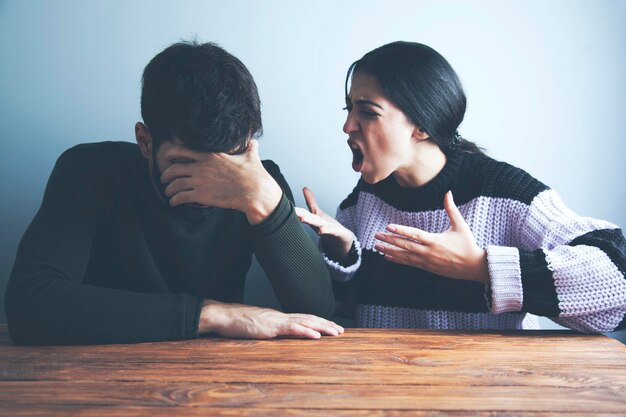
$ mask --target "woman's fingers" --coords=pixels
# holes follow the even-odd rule
[[[387,226],[387,230],[392,233],[419,243],[423,245],[427,245],[432,244],[435,236],[434,234],[426,232],[416,228],[412,227],[395,224],[390,224]],[[394,236],[389,234],[383,234],[386,236]]]
[[[422,255],[427,252],[426,246],[420,243],[413,240],[397,236],[381,233],[376,233],[375,238],[380,241],[385,243],[384,245],[379,243],[375,244],[384,248],[397,248],[401,250]]]
[[[298,207],[296,207],[295,210],[296,214],[302,223],[304,223],[317,228],[324,226],[327,222],[321,217],[308,211],[308,210]]]
[[[320,214],[321,212],[318,205],[317,204],[315,197],[313,193],[308,187],[304,187],[303,190],[303,194],[307,205],[311,213],[316,214]]]
[[[425,253],[422,249],[420,252],[416,252],[387,244],[380,243],[376,243],[373,248],[384,255],[386,259],[393,262],[407,265],[420,268],[423,267],[423,262]]]
[[[452,192],[448,191],[444,197],[444,207],[451,223],[452,227],[468,228],[467,224],[464,219],[461,213],[455,203],[453,197]]]
[[[296,206],[295,210],[296,214],[301,222],[311,226],[319,235],[328,235],[338,237],[342,236],[342,226],[333,220],[329,220],[319,215],[312,213],[305,209]]]

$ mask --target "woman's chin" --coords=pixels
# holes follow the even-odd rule
[[[361,172],[361,178],[367,183],[371,185],[373,185],[379,182],[384,179],[374,174],[363,172]]]

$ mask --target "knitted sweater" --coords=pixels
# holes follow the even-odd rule
[[[522,170],[482,155],[451,152],[442,171],[432,180],[420,188],[402,188],[392,176],[374,185],[368,184],[361,179],[353,191],[339,206],[336,219],[355,234],[356,255],[348,262],[325,258],[334,280],[342,283],[338,292],[356,293],[356,318],[358,326],[446,329],[510,329],[533,328],[534,324],[525,319],[527,313],[545,316],[564,326],[584,332],[607,332],[624,328],[626,309],[626,243],[620,228],[608,222],[578,216],[566,207],[555,192]],[[444,194],[451,189],[456,202],[478,245],[487,251],[490,281],[488,285],[465,280],[451,279],[419,269],[389,262],[374,249],[376,232],[383,231],[391,223],[411,226],[433,233],[442,233],[451,226],[443,206]]]
[[[104,142],[75,146],[60,157],[49,180],[41,207],[21,241],[6,294],[6,310],[11,338],[19,344],[57,344],[124,343],[196,338],[202,301],[206,298],[232,303],[242,301],[245,279],[253,252],[267,275],[283,308],[287,311],[330,316],[334,308],[331,281],[321,255],[294,213],[291,192],[277,165],[268,160],[262,163],[285,192],[275,211],[262,224],[251,226],[242,212],[214,207],[201,209],[188,206],[172,207],[158,198],[150,179],[148,165],[135,144],[123,142]]]

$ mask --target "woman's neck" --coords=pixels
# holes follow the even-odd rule
[[[447,159],[445,155],[436,144],[429,140],[425,140],[415,144],[414,152],[409,158],[406,164],[398,169],[393,174],[399,185],[406,188],[417,188],[423,186],[434,178],[445,166]]]

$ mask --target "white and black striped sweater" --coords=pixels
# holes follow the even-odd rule
[[[361,179],[353,191],[341,204],[337,212],[337,219],[354,233],[356,251],[348,264],[325,257],[334,279],[355,286],[357,325],[364,327],[389,327],[447,329],[515,329],[535,327],[532,320],[524,320],[527,313],[545,316],[564,326],[585,332],[606,332],[626,328],[626,243],[620,228],[608,222],[578,216],[566,207],[555,192],[522,170],[482,155],[451,152],[443,170],[428,184],[416,189],[401,188],[392,176],[374,185],[368,184]],[[490,278],[490,286],[470,281],[450,279],[419,269],[388,262],[374,248],[376,232],[383,231],[389,223],[408,225],[433,233],[441,233],[451,226],[443,206],[444,194],[452,189],[456,204],[472,231],[478,245],[487,249]]]

